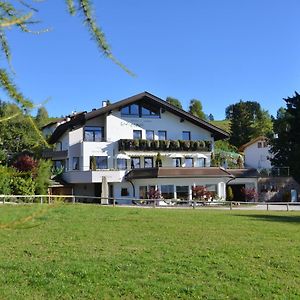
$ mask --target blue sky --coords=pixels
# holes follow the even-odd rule
[[[188,108],[189,100],[193,98],[201,100],[204,112],[213,114],[216,119],[224,119],[225,107],[242,99],[257,101],[273,115],[279,107],[284,105],[282,98],[293,95],[295,90],[299,91],[300,75],[300,28],[299,21],[300,1],[296,0],[179,0],[153,0],[149,1],[133,0],[93,1],[98,21],[104,31],[115,56],[138,76],[131,77],[99,52],[79,18],[68,16],[63,0],[49,0],[35,4],[40,10],[36,18],[44,21],[37,28],[51,28],[50,32],[38,35],[30,35],[14,31],[8,32],[13,55],[12,61],[16,74],[16,83],[25,94],[30,96],[35,103],[40,103],[49,98],[46,106],[51,116],[59,116],[69,114],[72,110],[81,111],[100,107],[102,100],[107,99],[114,102],[143,91],[148,91],[164,99],[169,95],[181,99],[184,109]]]

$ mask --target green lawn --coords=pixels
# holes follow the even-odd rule
[[[0,205],[0,299],[110,299],[114,298],[137,299],[172,299],[176,298],[223,299],[300,299],[300,212],[276,212],[208,210],[115,208],[92,205],[62,205],[39,213],[40,206],[6,206]],[[24,222],[25,218],[34,213],[35,217]]]

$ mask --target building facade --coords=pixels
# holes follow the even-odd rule
[[[109,105],[104,104],[102,108],[76,114],[45,127],[44,132],[50,135],[49,143],[54,145],[54,150],[46,151],[44,156],[52,159],[55,166],[63,168],[63,180],[73,186],[73,194],[101,197],[101,186],[104,176],[109,185],[109,196],[118,199],[120,203],[128,201],[134,198],[141,199],[148,198],[150,190],[158,190],[164,199],[193,199],[192,188],[196,186],[204,186],[218,199],[226,199],[226,183],[234,177],[224,169],[211,167],[210,162],[215,140],[227,138],[228,134],[221,129],[182,110],[147,92],[145,92]]]

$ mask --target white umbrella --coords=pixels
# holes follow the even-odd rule
[[[102,176],[101,194],[101,204],[108,204],[108,184],[106,176]]]

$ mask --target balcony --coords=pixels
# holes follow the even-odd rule
[[[125,175],[126,171],[124,170],[100,170],[94,171],[88,170],[90,171],[68,171],[64,173],[63,174],[63,179],[67,182],[72,184],[81,183],[100,183],[102,182],[102,178],[104,175],[107,179],[108,183],[115,182],[121,182],[123,179]]]
[[[175,151],[200,152],[210,152],[212,149],[212,141],[200,141],[166,140],[153,140],[131,139],[120,139],[118,142],[118,147],[119,151],[166,151],[170,152]]]
[[[67,158],[68,154],[68,150],[58,151],[56,151],[51,149],[47,149],[43,151],[42,156],[44,158],[51,158],[53,160],[62,160]]]

